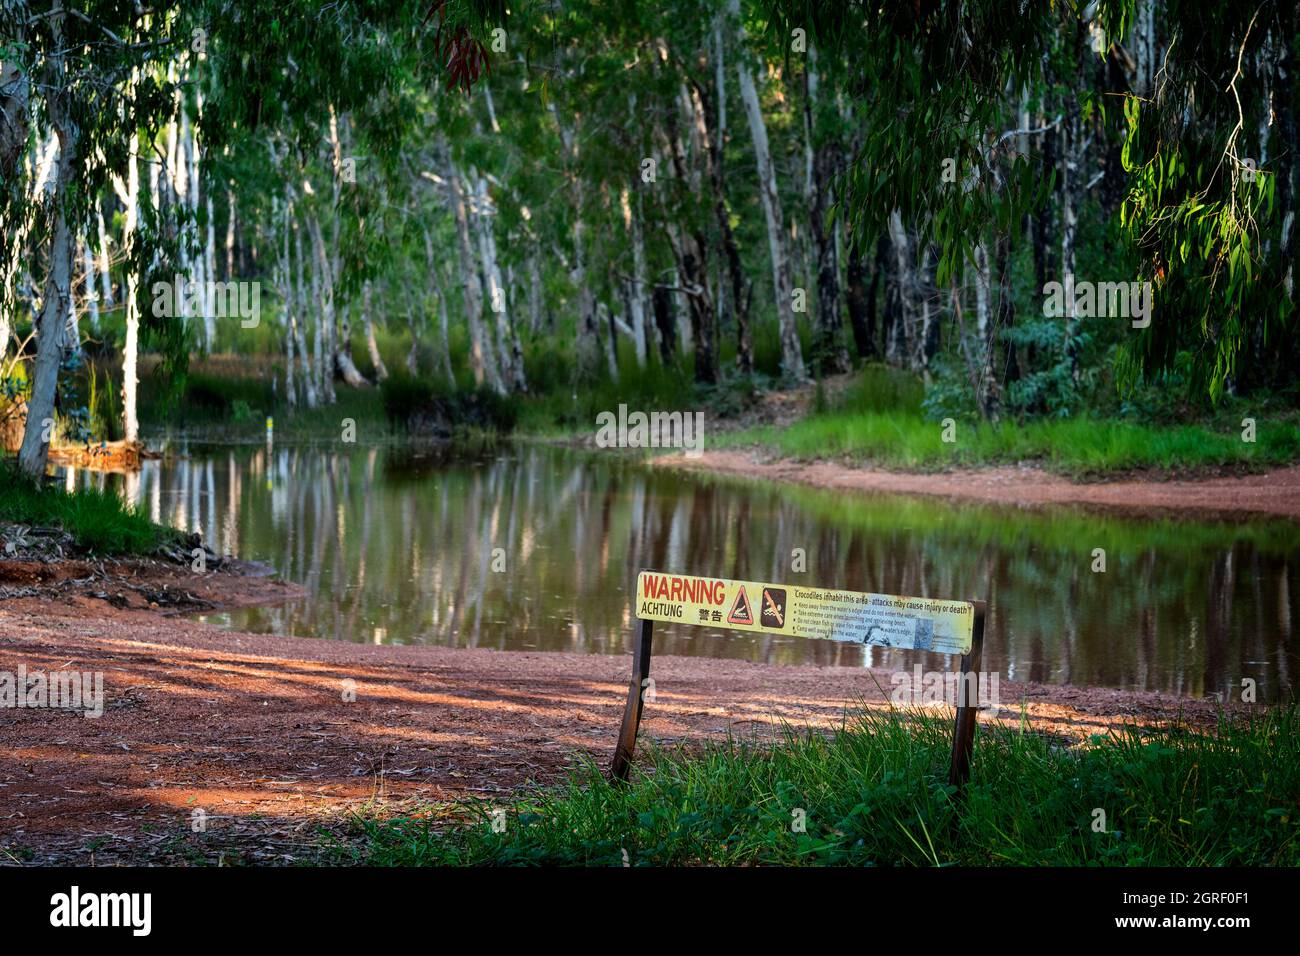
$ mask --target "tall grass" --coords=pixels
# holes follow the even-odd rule
[[[151,430],[160,426],[182,430],[192,436],[228,439],[241,436],[260,441],[265,434],[265,419],[274,419],[274,433],[279,438],[337,438],[346,419],[355,423],[358,435],[367,441],[375,437],[389,437],[390,430],[378,388],[350,388],[341,384],[336,385],[337,402],[327,405],[290,407],[285,401],[282,379],[275,385],[276,368],[236,356],[211,356],[196,360],[186,378],[183,396],[176,403],[166,403],[160,382],[151,374],[141,379],[141,419]]]
[[[787,730],[778,746],[762,747],[733,742],[696,751],[650,751],[626,787],[609,783],[594,765],[574,775],[561,787],[524,799],[508,810],[504,832],[494,832],[489,804],[470,804],[468,824],[436,825],[425,818],[359,822],[358,843],[336,849],[340,860],[389,865],[575,864],[767,865],[1295,865],[1300,862],[1300,741],[1297,709],[1293,706],[1264,712],[1243,724],[1222,723],[1205,733],[1168,729],[1141,734],[1130,728],[1073,748],[1035,734],[980,728],[971,783],[960,801],[946,782],[952,720],[929,715],[863,711],[833,737]]]
[[[1034,462],[1060,472],[1083,475],[1132,469],[1173,470],[1211,466],[1259,466],[1288,463],[1300,457],[1300,432],[1292,415],[1257,421],[1255,442],[1244,441],[1239,425],[1212,428],[1199,424],[1150,425],[1081,415],[1066,419],[1002,420],[995,423],[960,420],[951,422],[951,441],[945,441],[945,422],[929,420],[921,411],[922,385],[913,376],[880,366],[870,366],[824,409],[788,426],[755,428],[720,436],[712,444],[726,446],[761,444],[793,459],[836,458],[903,469],[932,470],[955,466]]]
[[[955,422],[953,442],[944,441],[944,425],[905,412],[861,412],[836,412],[811,417],[782,428],[762,427],[722,436],[713,443],[725,446],[760,444],[794,459],[836,457],[906,469],[931,470],[954,466],[1033,462],[1064,473],[1087,474],[1145,468],[1172,470],[1212,466],[1285,464],[1300,458],[1300,432],[1289,422],[1259,423],[1256,443],[1243,442],[1239,432],[1215,432],[1197,424],[1159,427],[1085,417],[1017,422],[982,423]]]
[[[404,372],[392,375],[381,383],[379,390],[383,407],[388,420],[395,426],[417,432],[439,429],[454,433],[474,430],[483,433],[506,434],[513,430],[517,416],[517,406],[511,399],[500,395],[489,387],[457,388],[454,384],[435,379],[411,377]]]
[[[127,506],[114,491],[88,488],[71,493],[57,486],[40,487],[10,465],[0,465],[0,522],[33,527],[56,527],[71,534],[77,546],[95,554],[147,554],[178,537],[176,530],[154,524],[144,515]]]
[[[605,377],[582,384],[573,384],[571,367],[558,360],[552,366],[547,360],[549,353],[535,355],[531,366],[536,370],[530,375],[532,395],[521,403],[519,422],[520,429],[536,434],[552,434],[595,429],[595,416],[602,411],[615,412],[620,404],[644,411],[690,410],[697,407],[700,400],[696,393],[689,368],[661,364],[656,358],[639,368],[634,361],[622,363],[618,381]]]

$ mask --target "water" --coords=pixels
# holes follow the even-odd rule
[[[205,616],[225,628],[358,642],[617,654],[631,651],[631,591],[638,568],[649,567],[701,574],[989,602],[984,664],[1009,679],[1162,691],[1182,695],[1239,694],[1242,677],[1256,680],[1261,702],[1289,696],[1297,673],[1298,526],[1282,520],[1231,524],[1109,518],[1077,509],[1028,510],[781,488],[755,483],[689,478],[579,452],[524,445],[470,460],[404,447],[190,446],[188,458],[148,463],[139,477],[111,479],[155,519],[200,532],[220,551],[268,563],[309,592],[304,601]],[[951,659],[921,653],[683,626],[658,625],[655,653],[734,658],[777,664],[951,668]],[[1092,572],[1096,547],[1106,550],[1106,573]],[[806,573],[791,571],[795,548],[806,554]]]

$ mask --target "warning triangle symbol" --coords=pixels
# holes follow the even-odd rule
[[[750,604],[745,589],[741,586],[727,618],[729,623],[735,624],[752,625],[754,620]]]

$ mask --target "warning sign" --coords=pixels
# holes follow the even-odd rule
[[[736,589],[736,595],[727,618],[729,624],[754,624],[753,616],[745,588],[742,586]]]
[[[637,580],[636,613],[640,619],[697,625],[714,625],[737,629],[899,648],[929,650],[950,654],[967,654],[971,649],[976,607],[970,602],[910,597],[647,572],[641,572]]]
[[[761,621],[765,628],[780,629],[784,628],[785,622],[786,590],[781,588],[765,587],[762,590]]]

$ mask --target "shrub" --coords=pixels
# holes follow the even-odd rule
[[[454,389],[442,383],[395,373],[379,385],[385,415],[394,424],[415,432],[427,432],[446,437],[459,430],[476,429],[506,433],[512,431],[517,421],[517,408],[513,399],[498,394],[486,386],[464,389]]]

